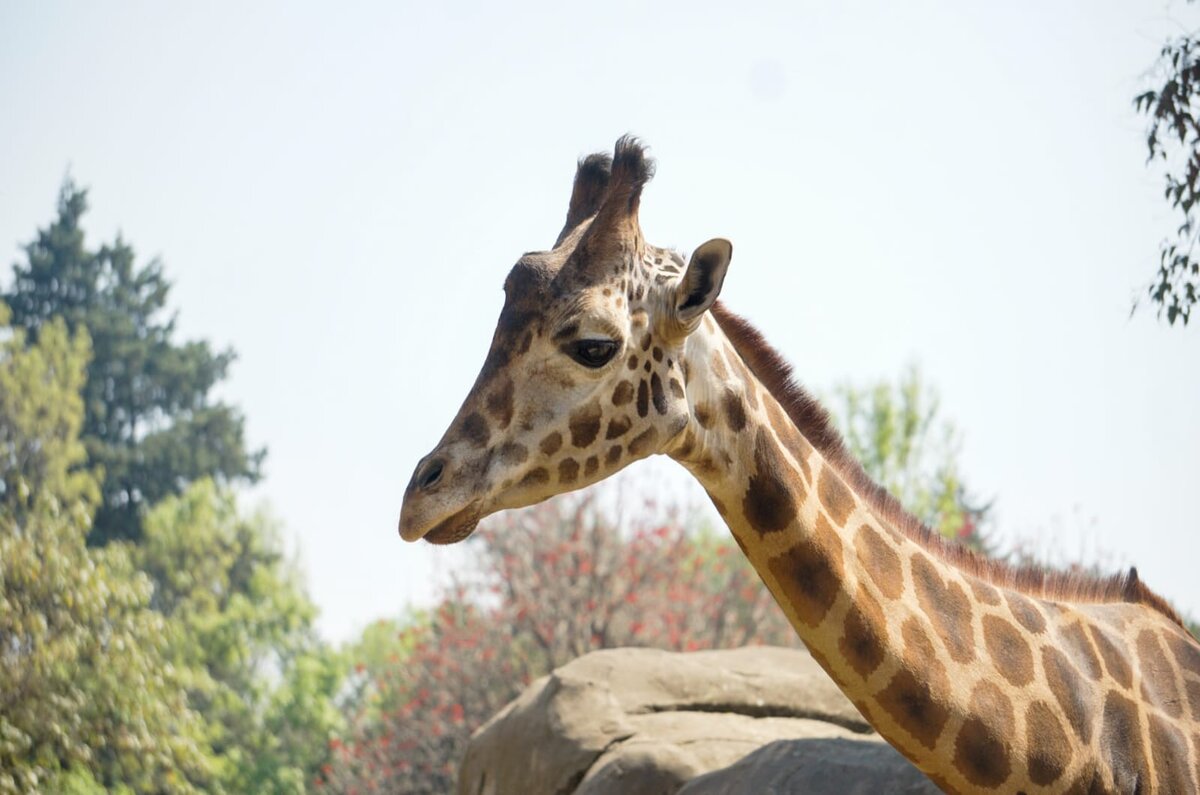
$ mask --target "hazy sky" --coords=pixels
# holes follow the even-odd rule
[[[660,167],[643,200],[642,226],[651,242],[687,250],[716,235],[733,239],[736,254],[723,292],[728,306],[756,321],[813,388],[894,376],[918,362],[963,433],[962,463],[971,488],[994,501],[999,528],[1069,554],[1105,552],[1194,615],[1200,615],[1196,549],[1200,530],[1200,327],[1170,330],[1144,311],[1129,319],[1131,299],[1153,275],[1159,239],[1177,224],[1144,160],[1144,122],[1130,107],[1165,36],[1197,27],[1200,11],[1179,2],[1011,2],[547,3],[19,3],[0,0],[0,265],[6,266],[52,213],[64,173],[91,188],[90,242],[122,232],[142,256],[164,258],[183,334],[234,346],[241,355],[222,394],[245,409],[251,442],[269,446],[263,496],[298,543],[327,635],[345,639],[371,619],[429,599],[455,554],[401,542],[395,531],[403,489],[417,460],[437,441],[477,373],[500,307],[502,278],[522,251],[548,247],[562,223],[575,159],[632,130],[650,143]]]

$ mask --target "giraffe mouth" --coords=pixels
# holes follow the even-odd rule
[[[470,505],[441,522],[423,536],[424,540],[434,545],[445,545],[457,543],[471,535],[476,528],[481,517],[479,512],[474,505]]]

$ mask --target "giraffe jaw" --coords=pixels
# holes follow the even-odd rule
[[[432,522],[422,521],[422,517],[412,515],[419,512],[410,511],[412,507],[406,499],[399,525],[399,533],[403,540],[413,542],[423,539],[432,544],[443,545],[457,543],[467,538],[475,529],[482,516],[478,501],[473,502],[447,517]]]

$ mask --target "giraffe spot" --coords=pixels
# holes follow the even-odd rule
[[[1190,679],[1185,679],[1185,688],[1192,719],[1195,721],[1200,721],[1200,682]]]
[[[726,419],[730,429],[736,432],[742,431],[746,425],[746,416],[741,397],[733,390],[727,389],[724,394],[722,402]]]
[[[1036,784],[1046,786],[1058,780],[1070,765],[1073,753],[1069,740],[1060,722],[1051,706],[1042,701],[1034,701],[1026,712],[1026,741],[1029,755],[1028,768],[1031,780]]]
[[[1092,680],[1099,681],[1103,674],[1099,659],[1092,645],[1083,629],[1082,625],[1074,623],[1060,629],[1059,634],[1064,646],[1074,660]]]
[[[1182,699],[1176,683],[1175,672],[1161,644],[1157,633],[1148,629],[1140,632],[1137,637],[1136,648],[1140,673],[1142,701],[1147,704],[1157,706],[1173,718],[1181,718],[1183,711]]]
[[[664,354],[661,348],[657,346],[655,346],[652,351],[652,355],[655,362],[662,362]]]
[[[1200,648],[1195,640],[1189,636],[1185,637],[1180,632],[1172,631],[1166,638],[1168,646],[1177,663],[1182,670],[1200,675]],[[1200,714],[1197,714],[1197,719],[1200,719]]]
[[[638,365],[639,361],[637,356],[631,354],[627,360],[627,369],[631,370],[636,370]]]
[[[993,615],[986,615],[983,619],[983,631],[985,643],[994,666],[1008,681],[1017,686],[1027,685],[1033,678],[1032,652],[1029,645],[1014,626],[1006,620]]]
[[[866,572],[881,593],[889,599],[898,599],[903,590],[904,583],[900,557],[875,529],[868,525],[862,525],[855,535],[855,548]]]
[[[1021,594],[1007,590],[1004,594],[1006,600],[1013,615],[1022,626],[1031,633],[1039,634],[1045,631],[1046,625],[1045,618],[1032,600]]]
[[[764,429],[760,428],[757,434],[755,448],[755,474],[751,476],[743,500],[743,512],[750,523],[761,535],[781,531],[790,525],[797,513],[797,498],[803,500],[802,488],[797,484],[793,484],[798,494],[794,497],[788,483],[789,474]]]
[[[586,458],[584,471],[586,477],[590,477],[598,470],[599,464],[599,458],[595,454]]]
[[[1181,732],[1161,717],[1150,711],[1149,717],[1150,739],[1158,792],[1169,793],[1196,792],[1195,786],[1186,772],[1189,768],[1189,756],[1187,743]]]
[[[554,431],[543,438],[539,444],[539,448],[544,455],[548,456],[552,455],[560,449],[562,444],[562,436],[560,432]]]
[[[798,430],[793,422],[783,411],[775,400],[770,399],[764,401],[767,410],[769,421],[782,443],[797,461],[807,482],[811,483],[812,475],[808,461],[812,453],[812,447]]]
[[[1042,660],[1049,688],[1057,700],[1062,713],[1076,735],[1083,744],[1090,744],[1092,735],[1094,718],[1093,708],[1094,698],[1092,687],[1084,681],[1065,655],[1056,648],[1045,646],[1042,651]]]
[[[649,453],[657,437],[658,433],[654,427],[650,427],[645,430],[633,438],[628,444],[629,452],[631,456],[640,457]]]
[[[610,447],[605,457],[605,463],[610,466],[615,465],[619,460],[621,456],[622,448],[623,447],[619,444]]]
[[[852,603],[846,618],[842,637],[839,641],[839,650],[850,667],[864,680],[879,667],[884,658],[884,639],[880,637],[880,632],[886,632],[886,621],[881,606],[864,588],[860,587],[856,598]]]
[[[930,619],[953,659],[961,663],[967,663],[975,658],[974,638],[972,628],[972,610],[965,590],[956,582],[946,583],[928,555],[920,552],[914,554],[911,562],[914,585],[919,604]]]
[[[728,380],[729,376],[721,351],[715,351],[712,356],[711,360],[712,370],[717,379],[723,381]]]
[[[632,420],[626,416],[612,418],[609,423],[604,437],[609,440],[619,437],[629,431],[632,426]]]
[[[706,405],[701,403],[697,403],[694,408],[694,416],[702,428],[707,429],[711,428],[712,422],[712,413],[710,408]]]
[[[901,668],[878,694],[876,698],[879,707],[887,713],[895,723],[912,735],[917,741],[930,750],[934,748],[944,729],[949,716],[949,709],[934,698],[928,682],[907,668]]]
[[[968,717],[956,737],[954,762],[960,773],[971,783],[981,787],[996,787],[1007,780],[1012,771],[1010,756],[1010,742],[1015,729],[1012,703],[1001,689],[991,682],[983,681],[973,689],[969,704]]]
[[[626,380],[622,380],[614,389],[612,396],[612,402],[614,406],[623,406],[627,404],[632,400],[634,391],[631,383]]]
[[[471,412],[463,421],[461,432],[464,438],[477,447],[484,447],[487,443],[490,433],[488,425],[483,416],[477,412]]]
[[[663,385],[658,373],[654,373],[651,377],[651,399],[656,411],[661,415],[665,415],[667,411],[667,401],[663,389]]]
[[[800,621],[810,627],[816,627],[822,622],[836,599],[840,588],[842,565],[840,549],[822,544],[811,538],[803,538],[787,551],[768,560],[768,568],[785,594],[787,601]]]
[[[509,442],[502,445],[499,449],[498,454],[502,462],[509,465],[523,463],[528,457],[528,449],[520,443]]]
[[[683,387],[677,379],[673,377],[669,378],[668,386],[669,390],[674,398],[681,400],[686,396]]]
[[[1122,652],[1107,633],[1094,624],[1089,626],[1089,632],[1099,652],[1109,676],[1121,687],[1127,689],[1132,686],[1132,673],[1129,662]]]
[[[1117,792],[1133,792],[1144,791],[1151,781],[1149,771],[1145,768],[1146,756],[1143,750],[1139,716],[1136,703],[1117,692],[1109,690],[1104,703],[1100,743],[1107,756]]]
[[[519,486],[526,487],[541,485],[549,482],[549,473],[547,469],[543,467],[538,467],[528,472],[520,481]]]
[[[639,417],[646,417],[649,409],[649,389],[646,380],[639,381],[637,392],[637,410]]]
[[[533,337],[534,336],[532,330],[526,330],[521,339],[518,349],[518,354],[521,355],[525,354],[529,349],[532,343]]]
[[[558,464],[558,478],[560,483],[567,484],[574,483],[578,476],[580,467],[579,463],[573,458],[565,458]]]
[[[650,333],[646,333],[642,338],[640,347],[642,351],[646,351],[650,349],[652,341]]]
[[[645,373],[650,373],[652,369],[652,363],[648,358],[643,365],[643,369]]]
[[[855,505],[853,495],[842,481],[838,474],[827,466],[819,474],[817,488],[820,502],[835,524],[843,525]]]
[[[999,590],[990,584],[976,578],[969,577],[968,582],[977,600],[985,604],[991,605],[995,606],[1001,604],[1001,598]]]
[[[513,396],[514,388],[513,381],[509,378],[504,378],[501,386],[489,394],[486,401],[485,407],[489,415],[496,420],[500,429],[506,429],[511,422],[513,414]]]
[[[568,425],[573,446],[577,448],[584,448],[591,444],[599,433],[602,413],[598,403],[593,402],[583,408],[576,411],[570,417]]]

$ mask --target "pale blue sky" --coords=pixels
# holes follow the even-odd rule
[[[1177,224],[1144,160],[1144,124],[1130,105],[1165,35],[1198,26],[1200,12],[1180,2],[869,2],[515,4],[503,3],[18,3],[0,0],[0,262],[4,270],[51,212],[65,171],[92,189],[91,242],[123,232],[142,255],[164,257],[183,333],[235,346],[241,357],[222,393],[245,409],[251,442],[268,445],[267,479],[259,489],[300,546],[325,633],[339,639],[410,601],[427,601],[456,554],[402,543],[395,532],[402,492],[416,460],[435,443],[476,375],[500,306],[502,277],[520,252],[549,246],[561,225],[575,159],[632,130],[651,144],[660,169],[643,202],[642,226],[651,242],[687,249],[720,234],[736,244],[724,295],[729,306],[755,320],[814,388],[893,376],[919,362],[964,436],[963,467],[975,492],[995,498],[998,523],[1005,535],[1037,538],[1068,555],[1103,550],[1187,610],[1200,616],[1196,551],[1200,473],[1200,328],[1169,330],[1146,311],[1129,320],[1130,299],[1151,276],[1160,238]]]

